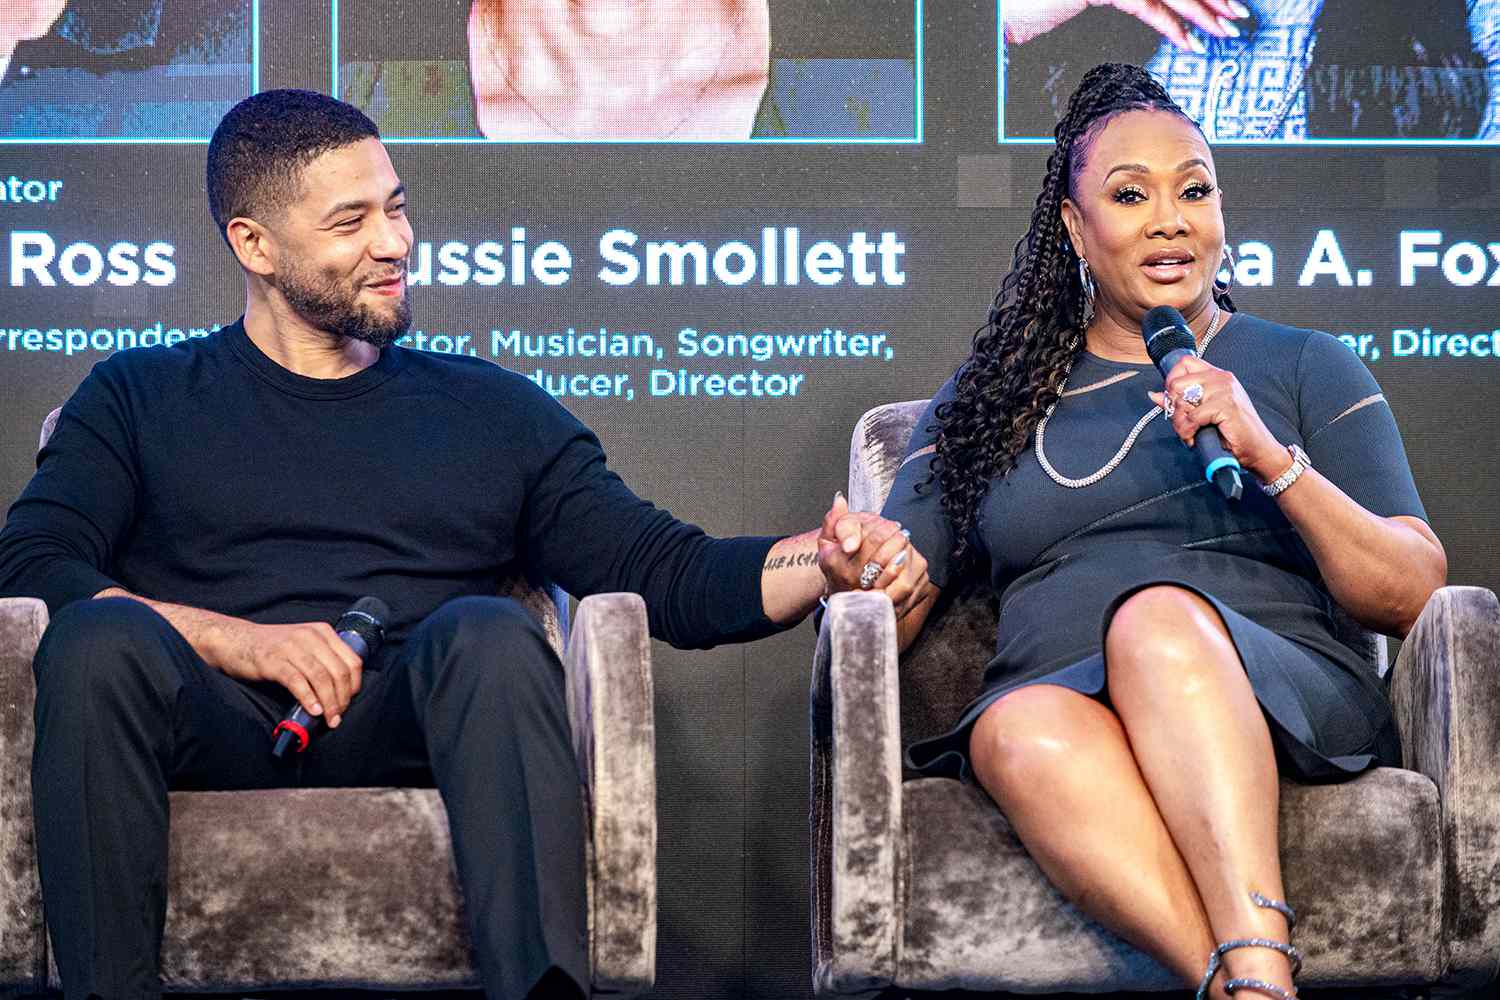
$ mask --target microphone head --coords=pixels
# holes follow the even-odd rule
[[[366,615],[378,622],[383,628],[391,613],[389,608],[381,599],[370,596],[365,596],[356,601],[346,613],[354,613]]]
[[[390,616],[390,610],[386,604],[378,598],[367,596],[359,599],[340,617],[334,628],[335,632],[353,632],[363,640],[368,650],[368,655],[372,655],[383,640],[386,623]]]
[[[1181,313],[1173,307],[1161,306],[1149,310],[1142,322],[1142,333],[1148,354],[1154,363],[1160,366],[1164,358],[1173,351],[1185,349],[1196,354],[1197,346],[1195,338]]]

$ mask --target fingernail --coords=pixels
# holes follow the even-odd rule
[[[315,715],[321,715],[323,712],[323,706],[319,703],[314,703],[311,708],[311,713]]]
[[[1206,54],[1207,49],[1204,43],[1195,35],[1190,34],[1188,37],[1189,47],[1196,53],[1202,55]]]
[[[845,493],[841,490],[837,490],[834,496],[834,501],[836,502],[842,499],[845,499]]]
[[[1234,0],[1228,0],[1228,4],[1235,13],[1237,17],[1244,18],[1249,17],[1251,12],[1245,5]]]
[[[889,565],[891,567],[898,567],[904,564],[907,558],[908,550],[904,550],[894,558]]]
[[[1241,34],[1240,29],[1230,21],[1222,16],[1217,19],[1220,27],[1229,37],[1239,37]]]
[[[911,536],[910,530],[904,528],[899,532],[902,536],[909,540]]]
[[[331,728],[337,728],[341,720],[341,716],[334,715],[328,719],[328,726]]]

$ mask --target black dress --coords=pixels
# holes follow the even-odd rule
[[[1094,485],[1072,490],[1051,480],[1038,463],[1033,440],[1012,472],[989,485],[975,535],[1001,606],[996,654],[985,667],[983,689],[948,734],[909,747],[908,764],[924,773],[966,776],[969,730],[982,711],[1003,694],[1031,683],[1056,684],[1106,700],[1103,635],[1115,608],[1141,586],[1169,582],[1193,589],[1218,608],[1270,724],[1284,773],[1309,781],[1339,780],[1373,766],[1400,764],[1399,742],[1382,683],[1359,653],[1336,639],[1331,616],[1334,606],[1310,554],[1277,505],[1250,482],[1241,502],[1225,501],[1206,480],[1195,458],[1160,416],[1148,423],[1120,466]],[[1304,447],[1320,472],[1374,515],[1425,517],[1390,409],[1366,366],[1343,343],[1327,334],[1285,327],[1236,313],[1205,350],[1205,361],[1235,373],[1275,438]],[[1045,434],[1045,454],[1062,477],[1081,478],[1104,466],[1152,404],[1146,393],[1163,387],[1153,365],[1112,362],[1084,353],[1075,365]],[[938,587],[951,580],[952,526],[940,506],[938,484],[916,490],[927,478],[936,423],[930,407],[916,431],[883,513],[907,526]],[[932,402],[953,398],[952,379]]]

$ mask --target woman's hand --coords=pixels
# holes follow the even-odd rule
[[[818,561],[831,593],[857,589],[884,591],[890,598],[900,619],[925,598],[931,588],[927,573],[927,560],[912,546],[908,535],[898,523],[869,512],[851,512],[841,493],[826,515],[818,538]],[[879,572],[866,579],[866,567],[879,566]]]
[[[1190,25],[1194,25],[1208,33],[1220,37],[1234,37],[1240,33],[1231,19],[1249,17],[1249,10],[1236,0],[1007,0],[1004,11],[1004,30],[1006,42],[1022,44],[1065,23],[1089,7],[1113,7],[1142,21],[1180,48],[1202,53],[1202,44],[1191,34]]]
[[[1266,427],[1244,389],[1233,374],[1194,357],[1186,357],[1173,367],[1165,381],[1166,394],[1171,400],[1169,418],[1175,431],[1185,444],[1192,446],[1199,429],[1215,425],[1224,448],[1246,470],[1262,482],[1270,482],[1286,470],[1291,461],[1286,448]],[[1162,393],[1151,392],[1150,399],[1167,411],[1167,401]]]

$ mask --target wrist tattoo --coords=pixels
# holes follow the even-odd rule
[[[817,553],[813,551],[806,551],[787,555],[769,557],[762,568],[766,572],[812,566],[817,565]]]

